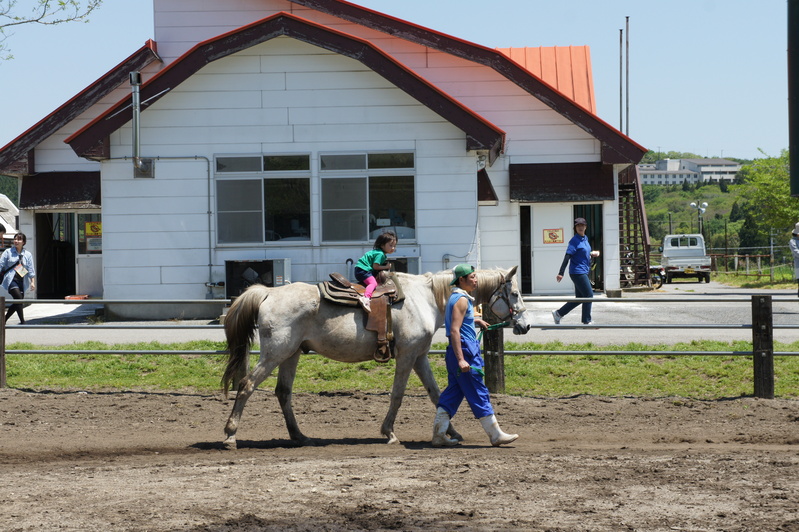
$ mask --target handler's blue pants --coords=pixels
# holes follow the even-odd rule
[[[570,274],[570,277],[574,284],[575,292],[575,297],[580,298],[593,298],[593,291],[588,274]],[[561,308],[557,310],[558,314],[562,317],[566,316],[569,312],[578,306],[582,304],[582,313],[581,320],[583,324],[589,324],[592,320],[591,314],[592,306],[592,302],[586,302],[581,303],[573,302],[567,302]]]
[[[449,345],[446,352],[445,359],[448,377],[448,383],[446,388],[442,393],[437,405],[447,411],[451,418],[455,416],[464,398],[466,399],[475,417],[480,418],[494,414],[490,399],[489,391],[483,380],[483,376],[473,369],[468,372],[461,372],[453,348]],[[484,363],[480,353],[480,344],[476,342],[463,341],[462,348],[465,360],[473,367],[482,370]]]

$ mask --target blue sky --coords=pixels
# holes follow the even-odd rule
[[[627,129],[627,117],[621,125],[619,114],[619,30],[625,27],[625,17],[630,16],[629,134],[634,140],[652,150],[693,152],[703,156],[750,158],[761,157],[760,149],[770,156],[788,148],[787,43],[787,0],[601,0],[493,0],[354,0],[357,4],[488,47],[504,47],[590,45],[598,115],[616,128]],[[152,3],[139,0],[108,0],[88,22],[51,27],[18,27],[7,41],[15,58],[0,64],[0,146],[5,145],[127,57],[153,36]]]

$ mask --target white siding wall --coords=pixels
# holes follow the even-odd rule
[[[416,152],[417,242],[401,242],[396,255],[422,256],[422,271],[441,270],[445,254],[455,256],[458,262],[476,258],[475,231],[477,223],[475,157],[465,151],[465,134],[358,62],[288,38],[278,38],[212,64],[145,110],[141,117],[142,156],[155,158],[155,179],[133,179],[132,162],[110,161],[103,164],[104,278],[107,298],[144,297],[204,298],[206,281],[224,280],[224,260],[291,258],[293,281],[318,281],[333,271],[347,272],[346,259],[357,260],[372,244],[320,246],[318,153],[359,150],[407,150]],[[193,156],[212,158],[216,154],[286,153],[311,153],[313,157],[311,244],[271,244],[255,246],[217,246],[212,224],[212,279],[208,274],[207,172],[204,159],[192,160]],[[130,154],[130,125],[112,136],[112,157]],[[180,160],[164,160],[170,157],[188,157]],[[215,212],[215,197],[210,202]]]
[[[494,166],[487,169],[500,199],[498,207],[480,207],[479,245],[469,258],[479,257],[486,266],[509,266],[519,262],[519,248],[515,232],[518,226],[518,207],[509,203],[507,168],[509,163],[594,162],[600,159],[600,145],[596,139],[542,102],[527,93],[492,69],[315,11],[280,0],[238,0],[222,8],[210,0],[156,0],[155,29],[160,52],[168,61],[183,53],[196,43],[283,10],[368,40],[507,132],[507,152]],[[315,105],[311,108],[297,109],[286,120],[298,125],[310,119],[308,132],[296,127],[284,129],[284,135],[302,133],[305,141],[321,140],[330,132],[319,126],[319,112],[328,112],[334,115],[360,111]],[[385,91],[368,89],[359,98],[369,106],[377,106],[383,97],[394,97]],[[400,114],[416,123],[431,115],[426,109],[403,106]],[[418,231],[420,242],[447,240],[441,230],[432,227]],[[432,260],[426,251],[423,269],[435,270],[449,264],[445,261]],[[420,200],[419,209],[436,202]],[[420,177],[419,192],[425,185],[425,179]],[[408,131],[398,131],[400,140]],[[468,250],[460,250],[461,261]],[[289,97],[306,97],[295,93]],[[461,157],[457,145],[454,152]],[[617,210],[616,205],[605,212]],[[377,109],[370,107],[368,115]],[[213,13],[209,18],[204,11]],[[234,136],[236,141],[247,142]]]

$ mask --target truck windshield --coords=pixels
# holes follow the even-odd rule
[[[695,237],[677,237],[671,239],[670,243],[671,247],[694,247],[698,246],[698,239]]]

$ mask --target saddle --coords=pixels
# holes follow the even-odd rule
[[[380,272],[378,286],[372,294],[371,303],[371,312],[367,314],[366,329],[377,333],[377,347],[373,356],[377,362],[386,362],[394,357],[393,348],[394,337],[391,320],[391,306],[405,298],[393,275]],[[325,281],[318,284],[321,297],[332,303],[342,305],[355,307],[360,305],[360,299],[366,288],[359,284],[351,282],[340,273],[330,273],[331,281]]]

